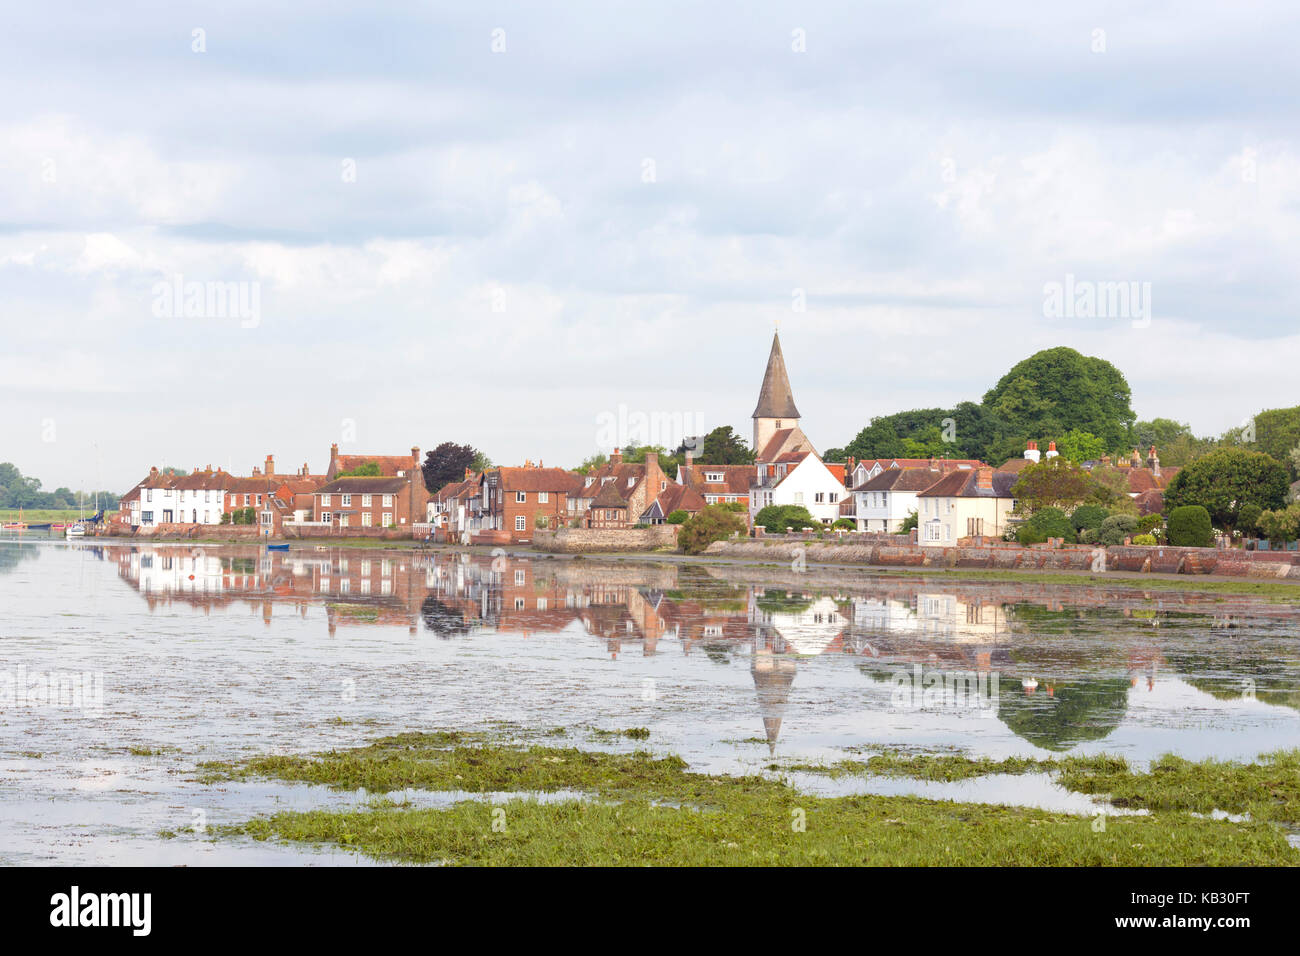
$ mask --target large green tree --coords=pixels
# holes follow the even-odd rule
[[[421,466],[426,488],[431,493],[436,492],[448,483],[464,480],[466,468],[473,468],[476,461],[480,459],[480,453],[469,444],[461,445],[448,441],[440,444],[426,453],[426,458]]]
[[[1122,373],[1110,363],[1100,358],[1085,356],[1073,349],[1059,347],[1041,351],[1018,363],[984,396],[983,404],[1004,421],[1008,433],[1030,437],[1062,435],[1074,428],[1096,435],[1110,449],[1119,449],[1128,444],[1131,430],[1136,417],[1130,406],[1131,391]]]
[[[1208,454],[1182,469],[1173,479],[1164,491],[1165,514],[1180,506],[1199,505],[1205,508],[1214,524],[1230,533],[1238,526],[1241,507],[1250,503],[1262,510],[1277,509],[1284,505],[1289,485],[1287,468],[1267,454],[1240,448],[1222,448]]]
[[[1025,467],[1011,491],[1012,497],[1016,499],[1018,512],[1032,513],[1044,508],[1072,508],[1088,497],[1093,487],[1089,474],[1084,469],[1062,457],[1055,457]]]
[[[754,452],[748,446],[747,442],[728,425],[723,425],[715,428],[702,438],[694,457],[703,463],[719,465],[742,464],[751,464],[754,460]],[[678,451],[685,452],[685,446]]]

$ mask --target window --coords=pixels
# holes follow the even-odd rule
[[[362,507],[368,508],[372,506],[372,495],[368,494],[364,494],[362,497]]]
[[[392,512],[385,512],[382,516],[382,526],[387,527],[393,523],[392,516]]]
[[[838,499],[838,493],[829,493],[829,503],[837,503]]]
[[[332,521],[332,516],[331,512],[326,511],[321,513],[321,521],[328,523]]]
[[[714,472],[705,472],[705,478],[706,482],[717,483],[724,481],[724,473]]]
[[[341,502],[342,506],[350,506],[352,503],[352,494],[342,494],[341,497]]]
[[[526,530],[526,517],[523,515],[517,515],[515,518],[515,531],[522,531]]]
[[[367,527],[372,526],[372,512],[366,511],[361,514],[361,522],[362,526]]]
[[[804,504],[804,492],[795,492],[794,497],[794,504]]]
[[[152,489],[146,489],[146,501],[152,502]]]
[[[141,514],[141,518],[143,523],[153,523],[153,511],[143,511]]]
[[[321,507],[327,507],[331,506],[331,495],[327,494],[321,494]]]
[[[526,584],[526,571],[523,569],[516,569],[514,573],[514,584],[518,586],[522,586]]]
[[[820,503],[825,503],[825,492],[816,492],[814,497],[815,503],[822,504]]]
[[[522,503],[526,502],[527,498],[527,493],[523,491],[517,491],[515,495],[515,499],[516,503]]]
[[[388,508],[392,507],[393,503],[393,495],[389,494],[385,494],[383,497],[382,504],[383,507]]]

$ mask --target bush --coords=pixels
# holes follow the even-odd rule
[[[696,515],[689,518],[682,524],[679,536],[679,545],[686,554],[700,554],[712,543],[729,538],[738,532],[743,534],[748,529],[745,520],[733,510],[723,505],[708,505]]]
[[[680,525],[687,521],[690,516],[684,509],[677,509],[670,513],[665,520],[668,524]]]
[[[1163,527],[1164,521],[1163,515],[1157,513],[1144,516],[1138,519],[1136,531],[1140,534],[1150,534],[1154,535]]]
[[[1264,509],[1254,502],[1247,502],[1239,507],[1237,529],[1244,534],[1250,534],[1256,531],[1258,521]]]
[[[846,517],[841,517],[831,524],[831,528],[841,530],[856,531],[856,521]]]
[[[1112,515],[1105,519],[1098,530],[1097,543],[1103,546],[1118,545],[1123,544],[1124,540],[1133,536],[1137,530],[1138,520],[1130,515]]]
[[[1284,509],[1262,511],[1255,521],[1259,532],[1273,544],[1279,544],[1295,538],[1300,531],[1300,506],[1293,504]]]
[[[803,505],[772,505],[763,508],[756,515],[754,520],[755,526],[763,526],[768,533],[780,533],[793,529],[811,528],[816,525],[816,521]]]
[[[1132,544],[1139,546],[1153,546],[1157,544],[1156,538],[1150,534],[1139,534],[1132,538]]]
[[[1167,532],[1169,544],[1174,546],[1209,547],[1213,542],[1213,531],[1208,510],[1200,505],[1184,505],[1173,509],[1169,514]]]
[[[897,533],[904,534],[908,533],[913,530],[917,529],[919,524],[918,511],[914,509],[908,513],[899,529]]]
[[[1046,507],[1036,512],[1025,521],[1016,532],[1016,540],[1023,545],[1042,543],[1051,538],[1062,538],[1067,543],[1076,543],[1077,537],[1074,527],[1063,510],[1053,507]]]
[[[1071,516],[1071,522],[1076,531],[1080,531],[1084,529],[1099,529],[1110,513],[1105,508],[1095,504],[1084,504],[1076,508]]]

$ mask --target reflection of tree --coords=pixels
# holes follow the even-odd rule
[[[1224,648],[1213,658],[1196,654],[1169,652],[1166,659],[1188,684],[1220,700],[1239,700],[1253,692],[1255,698],[1266,703],[1300,710],[1300,664],[1283,656],[1271,657],[1261,655],[1257,647],[1254,652]]]
[[[465,619],[464,613],[448,606],[433,596],[428,596],[422,604],[421,612],[426,628],[442,638],[449,638],[467,635],[470,630],[470,625]]]
[[[1034,694],[1025,694],[1004,682],[999,694],[998,717],[1014,733],[1037,746],[1054,751],[1065,751],[1085,741],[1102,739],[1114,731],[1126,713],[1129,683],[1124,676],[1052,682],[1049,696],[1047,683],[1041,683]]]
[[[26,559],[38,557],[40,549],[34,544],[5,542],[0,544],[0,573],[7,573],[11,572]]]
[[[717,664],[726,665],[730,664],[731,660],[730,651],[732,650],[730,645],[715,643],[702,644],[702,648],[706,656],[712,661]]]
[[[770,614],[778,614],[799,615],[811,608],[815,599],[801,594],[792,594],[781,592],[767,591],[762,597],[758,597],[755,602],[759,609]]]

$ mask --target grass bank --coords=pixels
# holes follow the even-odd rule
[[[463,799],[444,809],[416,808],[381,799],[363,807],[339,811],[283,812],[216,829],[217,838],[245,837],[347,846],[384,861],[498,865],[1198,865],[1295,865],[1300,859],[1277,826],[1259,820],[1236,823],[1199,818],[1182,809],[1155,810],[1148,816],[1109,817],[1101,828],[1091,818],[1033,810],[896,797],[813,797],[769,776],[734,777],[692,773],[677,756],[602,753],[542,745],[502,745],[474,735],[439,733],[390,736],[365,747],[304,757],[263,757],[236,764],[204,764],[199,771],[207,783],[254,778],[272,778],[382,794],[407,789],[520,794],[501,803]],[[588,798],[541,803],[527,794],[579,791]]]

